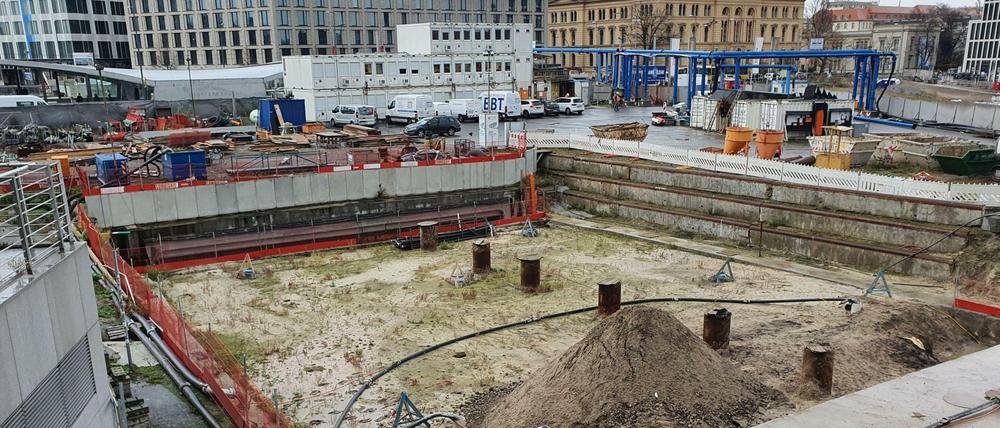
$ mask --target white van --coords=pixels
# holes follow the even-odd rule
[[[447,102],[434,102],[435,115],[449,115],[449,111],[450,109]]]
[[[498,112],[500,120],[516,120],[522,115],[522,109],[520,95],[516,92],[491,91],[480,93],[480,99],[483,112]]]
[[[398,95],[388,104],[386,118],[388,122],[399,121],[408,123],[412,123],[422,118],[435,116],[434,102],[431,97],[427,95]]]
[[[48,103],[40,97],[31,95],[5,95],[0,97],[0,107],[19,107],[42,106],[48,105]]]
[[[334,126],[341,126],[350,124],[354,124],[368,126],[375,126],[376,122],[375,109],[373,106],[365,105],[341,105],[334,107],[331,113],[331,121]]]
[[[457,118],[460,122],[473,121],[477,121],[482,110],[482,105],[479,99],[450,99],[445,105],[438,108],[438,114],[451,116]]]

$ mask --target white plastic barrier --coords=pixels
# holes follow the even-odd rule
[[[560,136],[550,133],[533,133],[529,131],[527,135],[528,144],[543,148],[569,148],[604,154],[632,157],[713,171],[771,179],[776,181],[888,195],[903,196],[936,200],[975,203],[990,207],[1000,207],[1000,185],[990,184],[971,184],[924,181],[859,172],[833,170],[783,162],[689,150],[678,149],[623,140],[618,140],[579,135]]]

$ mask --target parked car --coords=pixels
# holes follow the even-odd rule
[[[578,97],[563,97],[555,99],[555,101],[559,106],[560,111],[561,111],[568,115],[574,113],[582,115],[585,109],[585,107],[582,99]]]
[[[879,88],[884,88],[892,85],[896,85],[900,84],[900,79],[896,78],[891,78],[893,79],[882,79],[876,82],[878,83],[875,85]]]
[[[489,91],[480,94],[480,98],[483,112],[497,112],[501,121],[508,120],[516,121],[522,116],[522,107],[519,93],[510,91]]]
[[[545,109],[542,101],[535,99],[528,99],[524,100],[521,100],[522,111],[521,115],[523,118],[542,117],[545,113]]]
[[[434,116],[419,120],[415,123],[408,125],[404,128],[404,134],[412,136],[427,137],[435,135],[453,135],[461,130],[461,124],[456,118],[449,116]]]
[[[459,122],[474,121],[478,120],[479,114],[482,110],[480,99],[452,99],[438,107],[438,114],[452,116],[457,118]]]
[[[339,126],[351,124],[370,126],[374,126],[376,123],[375,108],[367,105],[341,105],[334,107],[331,113],[331,121],[334,126]]]
[[[46,101],[37,96],[29,95],[4,95],[0,97],[0,107],[19,107],[42,106],[48,105]]]
[[[553,101],[544,101],[544,112],[545,116],[558,116],[561,112],[559,105]]]

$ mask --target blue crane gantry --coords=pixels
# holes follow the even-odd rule
[[[553,48],[534,48],[535,53],[565,53],[593,55],[597,83],[610,84],[612,88],[621,90],[627,100],[647,98],[650,79],[646,71],[655,58],[674,58],[671,76],[674,103],[678,102],[681,59],[687,59],[687,81],[696,83],[687,85],[686,101],[689,106],[696,93],[706,94],[710,62],[717,69],[732,68],[736,87],[740,84],[741,68],[777,68],[788,69],[788,75],[794,74],[795,66],[787,65],[752,64],[746,61],[769,59],[782,60],[808,58],[855,58],[855,66],[851,99],[856,102],[860,110],[867,111],[877,110],[876,90],[882,58],[889,58],[891,70],[896,70],[896,54],[889,52],[880,52],[873,50],[819,50],[797,51],[703,51],[557,47]],[[789,80],[786,75],[785,89],[787,93]],[[718,79],[717,85],[724,79]]]

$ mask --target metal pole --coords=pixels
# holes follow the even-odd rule
[[[192,119],[196,121],[197,116],[196,112],[195,101],[195,97],[193,87],[193,82],[191,70],[191,60],[190,56],[186,59],[189,82],[189,85],[191,97]]]
[[[58,184],[53,180],[52,167],[53,166],[46,166],[47,182],[49,195],[52,205],[55,226],[57,237],[59,244],[59,252],[64,253],[65,251],[62,218],[59,207],[59,200],[55,192],[55,186]]]
[[[31,247],[32,246],[26,213],[27,210],[24,204],[24,196],[19,177],[15,174],[10,181],[14,195],[14,201],[15,213],[17,217],[17,221],[18,231],[22,246],[24,261],[25,259],[25,272],[30,275],[32,274]]]
[[[147,89],[146,82],[144,76],[144,72],[142,54],[137,48],[136,51],[136,56],[140,71],[141,87],[140,95],[140,99],[142,100],[146,99],[147,93]]]
[[[676,104],[678,99],[679,89],[679,58],[675,56],[670,57],[673,64],[672,79],[672,84],[673,88],[672,93],[672,104]]]

